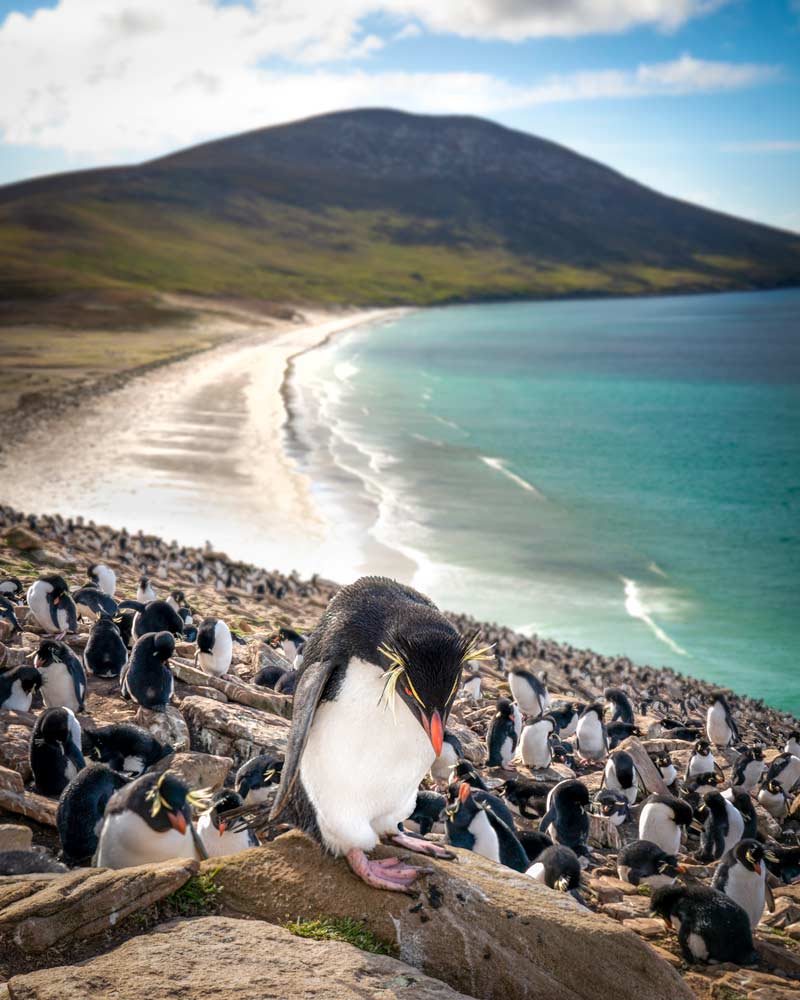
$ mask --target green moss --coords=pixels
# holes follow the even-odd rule
[[[191,916],[208,914],[215,911],[218,906],[217,897],[221,890],[215,881],[219,868],[207,872],[203,872],[193,876],[179,889],[170,895],[163,901],[163,905],[174,915]]]
[[[363,922],[350,918],[320,917],[313,920],[299,919],[295,922],[289,922],[282,925],[294,935],[315,940],[329,940],[346,942],[361,950],[376,954],[393,956],[397,952],[393,946],[381,941],[370,931],[365,926]]]

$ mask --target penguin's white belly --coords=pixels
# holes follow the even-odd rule
[[[476,840],[472,851],[488,859],[500,863],[498,838],[484,810],[479,810],[469,825],[469,830]]]
[[[640,878],[640,883],[643,883],[653,888],[657,888],[674,884],[676,878],[663,874],[656,874]]]
[[[464,690],[468,696],[474,700],[479,700],[481,697],[481,678],[477,676],[469,679],[464,686]]]
[[[201,668],[204,672],[210,675],[222,676],[227,672],[229,664],[217,658],[214,652],[211,653],[201,652],[198,655],[198,661]]]
[[[344,854],[354,848],[371,850],[382,835],[395,832],[398,824],[414,811],[419,784],[433,764],[435,753],[423,729],[403,702],[395,695],[396,721],[389,707],[379,704],[384,684],[380,667],[358,659],[351,659],[335,701],[322,702],[317,709],[300,764],[300,779],[313,808],[323,842],[333,853]]]
[[[26,600],[29,607],[41,628],[48,632],[55,633],[58,629],[52,619],[50,606],[47,600],[47,594],[50,593],[43,588],[47,585],[35,583],[29,589],[26,596]]]
[[[274,797],[277,786],[273,785],[259,788],[251,789],[244,798],[244,803],[251,806],[255,804],[260,804],[269,801]]]
[[[532,768],[547,768],[551,761],[550,747],[547,738],[549,731],[544,724],[537,726],[527,726],[523,729],[520,744],[520,754],[525,765]]]
[[[510,737],[506,737],[502,745],[500,753],[502,765],[506,765],[510,761],[513,754],[514,748],[513,742]]]
[[[65,766],[65,771],[64,771],[67,781],[72,781],[73,778],[77,776],[78,770],[76,766],[71,759],[67,759]]]
[[[756,785],[766,769],[766,764],[762,761],[752,761],[745,767],[742,784],[736,787],[738,791],[750,792]]]
[[[9,710],[26,712],[29,711],[32,701],[32,692],[28,693],[24,692],[21,680],[15,680],[12,685],[11,691],[9,696],[3,704],[3,708]]]
[[[694,957],[699,960],[704,961],[708,960],[708,950],[705,941],[701,935],[694,933],[689,933],[687,941],[688,947]]]
[[[783,789],[788,793],[800,779],[800,758],[792,756],[787,764],[780,773],[776,779]]]
[[[668,787],[674,783],[677,777],[677,772],[673,764],[670,765],[664,768],[659,768],[660,773],[665,783]]]
[[[561,739],[568,739],[576,733],[579,719],[579,715],[574,714],[569,723],[559,731],[559,735]]]
[[[741,840],[744,830],[744,821],[742,815],[736,807],[726,800],[725,804],[729,826],[729,830],[724,842],[724,852],[727,852]]]
[[[535,862],[526,870],[526,874],[534,880],[540,883],[544,884],[545,880],[545,872],[544,865],[538,862]]]
[[[204,814],[197,822],[197,831],[210,857],[224,856],[237,853],[253,846],[248,831],[232,832],[227,831],[221,835],[211,820],[209,816]]]
[[[524,714],[530,716],[539,716],[543,711],[538,694],[525,679],[514,674],[509,674],[508,679],[509,686],[514,700],[520,707]]]
[[[649,803],[642,809],[639,825],[639,839],[649,841],[655,844],[668,854],[677,855],[680,849],[681,835],[680,829],[674,821],[668,808],[660,803]]]
[[[41,691],[44,704],[46,708],[58,707],[68,707],[75,713],[79,706],[72,677],[65,666],[56,663],[41,670],[42,678],[42,684]]]
[[[438,781],[449,782],[451,771],[458,763],[458,757],[453,747],[449,742],[445,741],[442,746],[442,751],[440,755],[434,759],[431,769],[432,776]]]
[[[96,860],[97,867],[124,868],[174,858],[198,858],[189,830],[184,835],[173,829],[163,832],[156,832],[136,813],[130,811],[106,815],[100,836]]]
[[[751,928],[755,928],[760,921],[763,913],[765,902],[765,872],[762,867],[762,875],[747,870],[743,865],[737,864],[729,870],[725,894],[741,906],[747,913],[750,920]]]
[[[726,714],[722,705],[716,703],[708,709],[706,726],[709,739],[715,746],[726,746],[731,742],[732,734],[731,730],[726,720]]]
[[[714,771],[715,762],[713,756],[709,755],[706,758],[699,754],[694,754],[690,761],[689,768],[689,775],[692,776],[709,773]]]
[[[577,737],[578,749],[583,756],[593,759],[598,759],[602,757],[605,751],[602,727],[600,723],[592,716],[580,720],[577,727]]]
[[[139,756],[126,756],[123,761],[123,772],[131,774],[141,775],[145,771],[145,766],[143,758]]]

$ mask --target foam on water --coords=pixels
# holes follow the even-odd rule
[[[687,656],[688,652],[672,639],[652,618],[652,610],[643,601],[641,592],[636,582],[622,577],[624,588],[626,611],[631,617],[642,621],[658,639],[666,645],[675,653],[681,656]]]
[[[515,483],[523,489],[535,495],[537,499],[542,500],[546,498],[537,488],[527,481],[507,468],[506,462],[503,459],[494,457],[480,456],[481,461],[491,468],[499,472]]]

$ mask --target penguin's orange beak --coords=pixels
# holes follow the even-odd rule
[[[754,871],[759,875],[763,874],[762,873],[762,866],[760,862],[756,862],[754,865]]]
[[[438,758],[441,753],[444,737],[444,729],[441,717],[439,711],[435,710],[429,720],[424,714],[422,715],[423,725]]]
[[[227,822],[221,819],[218,825],[219,836],[222,836],[225,832],[227,828]]]
[[[168,812],[167,815],[171,826],[182,835],[185,834],[187,827],[186,819],[183,813]]]
[[[462,803],[466,801],[469,797],[471,792],[471,788],[468,782],[464,782],[460,785],[458,795],[459,799]]]

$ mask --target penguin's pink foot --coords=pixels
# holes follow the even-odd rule
[[[457,858],[454,853],[435,843],[403,833],[398,832],[390,837],[392,842],[413,852],[437,858],[451,860]]]
[[[63,641],[64,637],[68,634],[66,630],[64,630],[55,635],[55,639],[58,641]]]
[[[408,892],[414,881],[422,875],[428,874],[429,870],[406,865],[398,858],[393,857],[376,860],[370,860],[361,849],[353,849],[346,854],[346,859],[352,871],[363,881],[372,887],[391,891]]]

